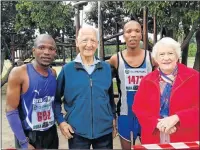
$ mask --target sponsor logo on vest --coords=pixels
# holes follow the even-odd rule
[[[42,128],[45,128],[54,124],[54,121],[50,121],[48,122],[44,122],[40,124],[36,125],[33,126],[33,128],[34,130]]]
[[[45,102],[49,102],[52,101],[50,102],[54,101],[54,98],[56,97],[52,96],[44,96],[46,97],[36,99],[35,97],[33,100],[33,104],[41,103]]]

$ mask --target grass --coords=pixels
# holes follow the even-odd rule
[[[118,92],[118,89],[116,81],[114,79],[113,83],[113,87],[114,93]]]

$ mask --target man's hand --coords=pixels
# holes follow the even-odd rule
[[[113,132],[112,133],[113,139],[116,137],[117,133],[116,123],[116,119],[113,119]]]
[[[29,142],[28,144],[28,149],[35,149]]]
[[[65,137],[66,138],[68,139],[73,138],[72,133],[74,133],[73,129],[72,128],[68,123],[64,122],[60,123],[59,127],[62,133]]]
[[[178,116],[176,115],[171,115],[173,116],[166,117],[162,119],[158,119],[159,123],[158,121],[157,128],[162,132],[164,132],[169,134],[171,129],[171,128],[175,126],[179,120]]]

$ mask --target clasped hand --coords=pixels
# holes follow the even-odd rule
[[[167,134],[171,134],[175,132],[176,132],[177,129],[175,125],[176,125],[179,120],[178,116],[176,115],[171,115],[173,116],[169,116],[161,119],[158,119],[159,122],[158,122],[156,127],[158,128],[160,132],[163,132]]]

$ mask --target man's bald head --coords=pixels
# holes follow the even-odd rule
[[[54,40],[51,35],[47,34],[42,34],[38,35],[36,39],[34,41],[34,48],[37,48],[38,47],[38,43],[42,42],[40,41],[48,40],[52,41],[55,47],[56,47],[56,44]]]
[[[130,20],[132,21],[128,21],[124,26],[123,30],[125,31],[128,25],[129,27],[130,25],[133,26],[131,25],[135,26],[133,25],[139,26],[142,31],[140,23],[134,20]]]

